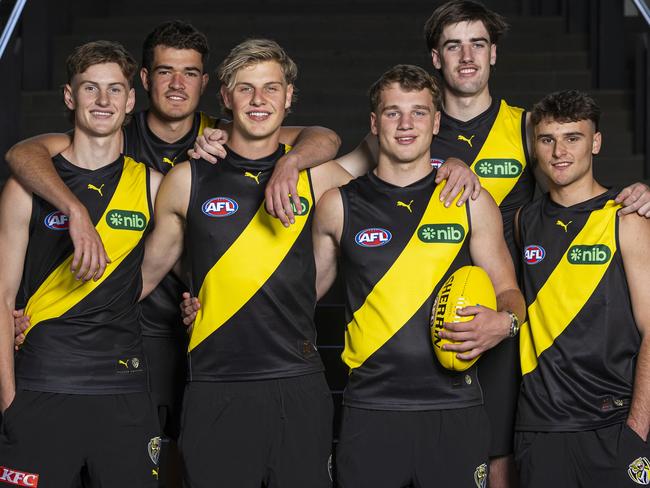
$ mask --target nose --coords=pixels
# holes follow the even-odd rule
[[[263,105],[264,101],[262,94],[262,90],[258,89],[254,89],[252,93],[252,97],[250,101],[251,105],[258,106]]]
[[[462,44],[461,47],[461,60],[465,62],[469,62],[472,61],[473,57],[472,46],[469,44]]]
[[[403,113],[400,117],[399,121],[398,130],[409,130],[413,128],[413,118],[410,112],[406,112],[408,113]]]
[[[183,74],[179,72],[175,72],[172,76],[170,80],[170,88],[175,89],[180,89],[184,88],[183,79]]]
[[[98,95],[96,100],[96,104],[100,106],[107,106],[109,103],[109,98],[108,91],[104,89],[100,89],[98,92]]]
[[[562,156],[566,154],[566,148],[563,142],[561,141],[557,141],[554,143],[553,150],[553,157],[557,159],[561,158]]]

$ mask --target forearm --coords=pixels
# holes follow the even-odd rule
[[[296,138],[293,148],[284,158],[287,162],[295,165],[298,170],[301,170],[313,167],[333,159],[337,153],[341,143],[340,139],[336,133],[329,129],[321,127],[304,127]]]
[[[14,349],[13,344],[14,340],[13,325],[13,318],[12,314],[13,306],[4,300],[0,308],[0,405],[0,412],[4,411],[12,401],[15,393],[14,366]]]
[[[38,194],[57,208],[72,218],[81,216],[86,211],[79,201],[61,179],[55,169],[51,159],[51,154],[46,145],[35,141],[28,140],[15,145],[6,153],[6,160],[13,174],[23,186],[34,193]]]
[[[646,441],[650,427],[650,340],[646,334],[642,341],[637,360],[632,401],[627,421],[628,425]]]

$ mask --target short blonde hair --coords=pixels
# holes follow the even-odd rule
[[[281,67],[287,85],[293,85],[297,77],[298,71],[297,65],[287,54],[279,44],[272,40],[266,39],[248,39],[233,48],[217,69],[217,76],[223,86],[230,90],[234,87],[235,75],[240,69],[264,62],[269,61],[276,61]],[[224,105],[223,100],[221,100],[222,108],[226,115],[232,116],[232,112]],[[294,100],[296,91],[294,87]]]

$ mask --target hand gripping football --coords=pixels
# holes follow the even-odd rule
[[[463,371],[469,368],[478,358],[468,361],[456,358],[457,352],[443,350],[441,346],[454,342],[447,339],[441,338],[439,334],[443,327],[445,322],[467,322],[474,316],[467,316],[461,317],[456,314],[457,308],[479,305],[496,310],[496,295],[491,280],[485,271],[477,266],[464,266],[455,271],[445,282],[440,289],[434,303],[431,318],[431,336],[435,354],[442,366],[448,369],[456,371]]]

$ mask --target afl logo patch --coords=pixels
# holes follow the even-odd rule
[[[436,169],[437,169],[444,164],[445,160],[440,159],[436,158],[431,158],[430,161],[431,166]]]
[[[546,252],[544,248],[538,245],[530,245],[525,248],[524,253],[524,258],[527,264],[533,265],[539,263],[545,258]]]
[[[392,234],[388,230],[380,228],[370,228],[362,230],[356,234],[355,241],[359,246],[366,247],[378,247],[386,245],[392,238]]]
[[[44,225],[49,229],[58,231],[63,230],[68,230],[69,227],[68,216],[62,212],[57,210],[48,214],[44,220]]]
[[[202,211],[206,216],[218,218],[230,216],[237,212],[238,208],[238,204],[235,200],[225,197],[214,197],[204,202],[202,206]]]

